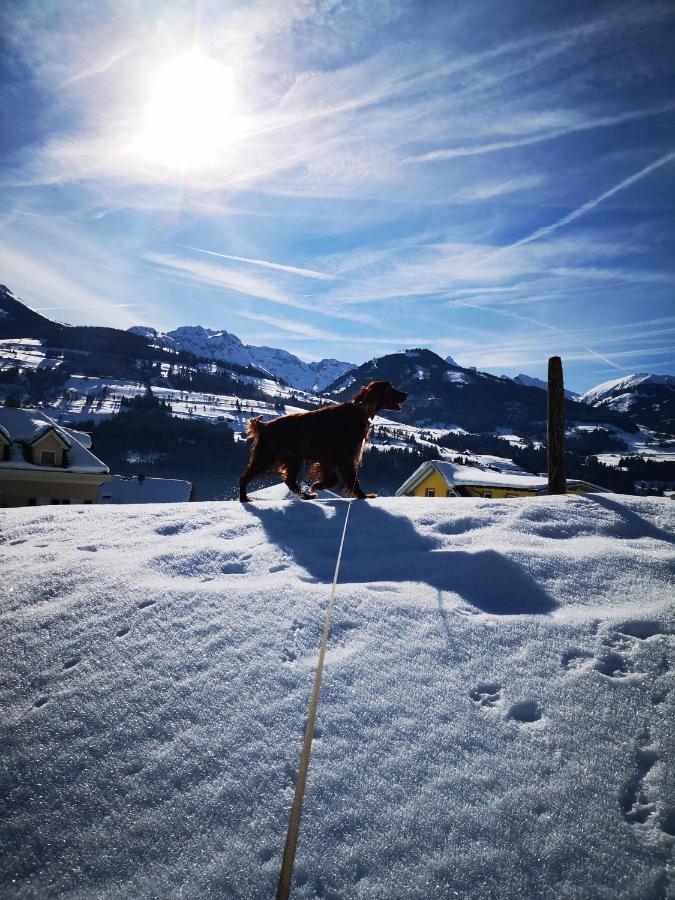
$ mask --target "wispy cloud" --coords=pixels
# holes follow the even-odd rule
[[[517,193],[543,184],[545,180],[543,175],[537,174],[535,175],[524,176],[503,180],[482,182],[462,189],[454,195],[453,200],[464,202],[470,202],[486,200],[512,193]]]
[[[552,140],[567,135],[599,128],[618,125],[675,111],[675,103],[670,102],[652,108],[633,110],[613,115],[601,116],[538,134],[529,134],[525,137],[485,144],[441,149],[414,156],[408,157],[405,161],[410,163],[415,162],[419,163],[482,155],[489,153],[526,146]]]

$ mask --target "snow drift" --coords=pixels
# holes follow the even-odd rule
[[[672,605],[675,504],[668,500],[595,495],[505,501],[389,499],[353,506],[330,640],[296,864],[294,898],[660,898],[673,891],[671,859],[675,830],[672,698],[673,694]],[[347,502],[259,501],[249,507],[231,503],[5,510],[2,541],[2,818],[0,880],[8,897],[272,897],[277,878],[325,604]]]

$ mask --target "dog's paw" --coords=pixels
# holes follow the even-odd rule
[[[250,497],[246,496],[244,497],[240,497],[240,502],[243,503],[251,503],[252,501],[252,499]]]
[[[366,499],[372,499],[377,498],[377,494],[373,492],[368,492],[364,495]]]
[[[310,491],[301,494],[301,499],[306,500],[310,500],[316,498],[317,494],[314,492]]]

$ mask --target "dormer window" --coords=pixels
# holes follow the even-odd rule
[[[49,450],[41,450],[40,463],[41,465],[50,466],[56,465],[56,452]]]

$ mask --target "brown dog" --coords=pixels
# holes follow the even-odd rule
[[[308,412],[286,415],[264,424],[258,416],[249,420],[245,430],[253,441],[248,464],[240,479],[240,502],[249,502],[246,490],[248,483],[259,475],[275,470],[281,474],[288,488],[305,499],[314,498],[316,490],[335,486],[341,477],[345,489],[361,500],[367,497],[358,482],[357,467],[360,448],[368,434],[371,420],[380,409],[400,410],[408,394],[397,390],[387,381],[373,381],[355,394],[351,401]],[[314,461],[310,474],[314,481],[309,493],[302,493],[297,480],[304,461]]]

